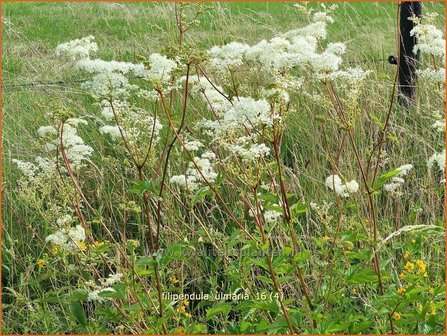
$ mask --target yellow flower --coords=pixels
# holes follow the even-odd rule
[[[428,312],[426,313],[429,315],[436,315],[437,311],[436,307],[435,306],[431,306]]]
[[[325,235],[325,236],[322,237],[323,242],[327,242],[330,238],[329,237]]]
[[[104,245],[106,243],[102,242],[94,241],[92,245],[90,245],[94,248],[98,248]]]
[[[417,259],[416,264],[418,267],[418,272],[416,273],[421,274],[427,273],[426,272],[426,265],[422,260],[418,260]]]
[[[406,251],[404,254],[404,258],[406,259],[410,258],[411,254],[409,251]]]
[[[415,239],[411,239],[411,243],[414,244],[416,243],[416,240]]]
[[[422,312],[423,308],[423,306],[420,302],[417,306],[418,311]]]
[[[182,305],[177,308],[177,312],[181,313],[185,313],[186,309],[185,310],[185,306]]]
[[[85,242],[81,241],[79,241],[78,240],[77,245],[81,251],[86,251],[87,249],[87,244],[86,246]]]
[[[57,255],[60,251],[61,250],[59,246],[55,245],[52,245],[52,246],[50,251],[52,255]]]
[[[405,264],[405,268],[407,271],[411,271],[414,270],[414,266],[415,267],[413,263],[412,262],[408,262]]]
[[[186,331],[184,327],[177,327],[174,331],[175,334],[185,334]]]
[[[352,294],[356,294],[357,292],[356,288],[352,288],[351,291]]]
[[[170,277],[169,280],[171,283],[172,284],[176,284],[180,281],[175,278],[177,277]]]
[[[404,294],[406,291],[406,289],[402,287],[398,288],[397,292],[400,294]]]
[[[431,286],[428,290],[428,291],[430,294],[434,294],[434,290]]]
[[[185,300],[182,301],[182,304],[185,306],[189,306],[189,301],[185,299]]]
[[[399,313],[395,312],[392,314],[392,318],[395,320],[399,320],[401,317],[401,315]]]
[[[40,268],[45,266],[46,264],[45,260],[41,259],[38,259],[36,263],[39,268],[40,266]]]
[[[403,272],[399,274],[399,278],[402,279],[404,279],[406,276]]]
[[[189,313],[184,313],[184,316],[188,318],[191,318],[193,316]]]

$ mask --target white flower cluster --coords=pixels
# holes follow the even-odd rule
[[[232,106],[231,102],[223,95],[224,89],[217,85],[213,86],[205,77],[191,77],[189,80],[191,91],[190,89],[191,94],[200,94],[200,95],[204,102],[208,105],[210,109],[220,117]],[[181,81],[184,82],[186,78],[182,78]]]
[[[163,84],[161,85],[166,85],[171,79],[172,73],[178,66],[176,62],[167,58],[166,56],[161,55],[157,53],[149,55],[150,67],[148,70],[146,75],[149,81],[154,82],[158,85]]]
[[[359,188],[359,187],[358,183],[354,180],[349,181],[351,182],[343,183],[341,179],[338,175],[332,175],[327,177],[325,181],[325,185],[330,189],[334,191],[338,195],[344,198],[348,197],[352,194],[358,192]]]
[[[158,94],[156,90],[142,90],[138,85],[130,83],[130,78],[136,77],[150,82],[156,89],[169,87],[172,83],[172,72],[179,67],[177,62],[159,54],[151,54],[149,58],[149,68],[145,68],[145,64],[128,62],[108,61],[85,57],[74,63],[77,69],[93,75],[92,79],[82,84],[84,88],[91,92],[93,96],[102,99],[102,115],[105,120],[105,124],[99,127],[99,132],[104,135],[108,134],[114,142],[124,137],[135,157],[145,157],[148,144],[156,144],[159,140],[159,134],[162,126],[159,120],[151,116],[150,112],[136,106],[128,100],[131,95],[154,101],[158,100]],[[82,156],[86,157],[90,155],[92,151],[90,147],[84,145],[70,127],[64,127],[64,141],[68,141],[67,150],[67,155],[71,160],[78,161],[82,160]],[[55,132],[51,129],[41,129],[40,133],[45,136]],[[76,47],[81,42],[73,41],[63,45]]]
[[[65,121],[62,137],[62,141],[65,153],[69,162],[70,166],[73,170],[79,169],[83,164],[91,155],[93,151],[92,147],[86,145],[81,137],[77,133],[77,126],[80,124],[87,124],[86,120],[75,118],[70,118]],[[53,177],[57,174],[56,163],[56,158],[51,159],[38,156],[35,159],[35,163],[23,161],[15,159],[13,161],[18,167],[30,183],[36,184],[40,181],[44,181]],[[60,140],[58,137],[58,130],[52,126],[41,126],[37,131],[38,135],[45,141],[44,149],[48,152],[55,150],[60,147]]]
[[[218,176],[218,175],[214,170],[214,165],[216,158],[215,154],[209,151],[203,153],[200,157],[194,157],[194,163],[192,162],[189,163],[185,175],[175,175],[170,178],[170,182],[188,190],[194,191],[204,185],[211,184],[215,182]]]
[[[410,32],[410,36],[415,36],[417,42],[413,50],[415,54],[419,52],[436,56],[445,57],[445,49],[446,47],[445,40],[443,37],[443,32],[432,24],[426,24],[418,23]]]
[[[77,69],[94,75],[92,79],[81,85],[95,96],[99,97],[127,98],[132,91],[137,91],[139,87],[129,82],[129,76],[146,79],[156,87],[166,87],[171,85],[172,72],[179,67],[177,62],[157,53],[149,55],[149,70],[141,63],[136,63],[112,61],[107,61],[99,59],[90,59],[90,53],[98,50],[97,44],[93,42],[94,38],[92,35],[84,38],[65,43],[58,46],[56,49],[56,55],[67,55],[74,61],[78,61],[74,64]],[[150,96],[144,89],[137,92],[140,95]]]
[[[98,47],[94,40],[94,36],[89,36],[82,38],[73,40],[69,42],[63,43],[56,47],[56,56],[66,56],[73,60],[88,59],[90,58],[90,54],[97,51]]]
[[[35,163],[14,159],[11,161],[16,164],[22,173],[30,183],[35,183],[41,181],[45,181],[53,177],[56,172],[56,165],[54,161],[40,156],[35,157]]]
[[[260,157],[267,156],[270,151],[267,145],[258,142],[259,133],[265,128],[272,126],[275,120],[280,120],[280,116],[273,116],[271,112],[269,103],[265,99],[256,100],[250,97],[241,97],[238,99],[234,99],[232,105],[217,121],[208,120],[201,122],[208,135],[212,136],[213,141],[221,146],[247,163],[256,162]]]
[[[99,128],[100,133],[110,135],[113,140],[119,140],[124,137],[129,145],[133,147],[136,151],[141,150],[146,150],[144,144],[152,141],[152,145],[158,143],[160,139],[160,132],[163,127],[159,120],[151,116],[149,112],[143,109],[131,105],[129,102],[117,100],[110,102],[105,99],[102,103],[102,116],[108,121],[115,121],[115,119],[119,121],[120,125],[104,125]]]
[[[437,166],[438,169],[442,174],[444,177],[445,172],[446,152],[445,148],[441,151],[443,152],[435,153],[431,156],[427,162],[428,169],[432,169],[433,167]],[[445,183],[445,178],[441,178],[441,183]]]
[[[85,229],[80,225],[76,225],[78,226],[72,227],[66,226],[61,228],[57,231],[50,235],[46,237],[45,241],[53,244],[61,248],[65,251],[69,253],[74,253],[78,252],[83,249],[82,245],[86,238]],[[64,225],[72,222],[70,221],[66,221],[65,219],[57,222]]]
[[[405,176],[413,169],[413,165],[409,164],[405,164],[396,169],[400,172],[395,176],[391,178],[391,181],[383,186],[384,190],[385,190],[391,194],[395,195],[399,195],[401,194],[397,191],[400,187],[405,181],[406,180],[402,178]]]
[[[296,87],[300,79],[289,75],[289,70],[296,68],[305,71],[311,71],[313,80],[329,79],[333,80],[339,78],[353,82],[363,81],[370,72],[365,72],[360,69],[350,69],[343,71],[339,69],[342,62],[342,57],[347,47],[342,43],[329,43],[325,49],[321,50],[322,41],[327,37],[327,24],[334,22],[328,12],[318,12],[313,14],[312,21],[308,26],[287,32],[268,41],[264,39],[252,47],[241,43],[233,42],[222,47],[216,46],[210,49],[211,65],[216,72],[223,73],[246,64],[251,68],[257,68],[272,76],[271,81],[279,86],[287,86]]]
[[[118,273],[114,274],[110,274],[107,278],[99,280],[100,284],[99,285],[95,282],[91,280],[84,283],[91,289],[88,294],[87,301],[92,301],[103,302],[109,299],[107,298],[101,297],[100,294],[106,292],[116,292],[111,286],[122,281],[123,275],[122,273]]]
[[[218,46],[212,47],[208,52],[211,58],[211,66],[219,71],[223,69],[226,71],[233,71],[237,69],[237,67],[243,64],[243,55],[251,48],[246,44],[236,42],[232,42],[222,47]]]
[[[264,212],[264,218],[266,223],[269,224],[275,223],[282,218],[282,214],[280,212],[273,210],[268,210]]]
[[[143,64],[136,64],[128,62],[109,61],[105,61],[100,59],[93,59],[95,60],[87,59],[77,61],[76,68],[91,74],[106,73],[112,73],[114,72],[123,74],[132,74],[137,77],[143,77],[147,74]]]
[[[62,143],[68,160],[72,169],[76,169],[82,167],[83,161],[87,160],[93,152],[93,148],[90,146],[85,144],[82,138],[78,135],[76,126],[80,123],[87,124],[86,120],[78,119],[68,119],[64,125],[62,135]],[[57,139],[52,142],[55,146],[59,144]]]
[[[420,20],[414,17],[408,18],[416,24],[414,28],[411,30],[410,35],[416,37],[416,44],[414,47],[413,51],[416,55],[418,52],[429,55],[431,57],[439,57],[443,63],[435,67],[430,60],[428,68],[423,69],[418,69],[417,74],[420,79],[437,84],[445,84],[445,51],[446,45],[445,38],[443,38],[443,32],[431,23],[431,15],[427,13],[428,21],[430,23],[424,24],[420,23]]]
[[[432,127],[436,132],[441,133],[445,132],[446,130],[446,126],[445,119],[441,120],[437,120],[433,123]]]

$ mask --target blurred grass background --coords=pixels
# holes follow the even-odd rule
[[[2,14],[3,132],[3,229],[8,245],[14,245],[9,274],[20,274],[27,264],[33,265],[37,248],[29,242],[34,238],[27,225],[39,225],[38,221],[19,201],[14,192],[15,181],[20,174],[11,163],[11,159],[31,160],[38,154],[36,141],[37,128],[48,123],[45,115],[58,99],[81,115],[98,114],[98,109],[92,99],[79,89],[79,75],[67,63],[53,55],[57,44],[94,34],[99,47],[98,57],[106,60],[135,61],[138,56],[162,51],[177,38],[173,7],[173,3],[108,3],[102,2],[80,3],[32,3],[2,3]],[[366,90],[356,137],[356,143],[363,157],[369,152],[371,144],[377,136],[371,125],[370,119],[384,120],[392,89],[395,66],[387,63],[387,56],[395,54],[397,3],[356,2],[339,4],[334,14],[335,23],[329,26],[328,42],[345,42],[347,46],[346,63],[375,71]],[[379,210],[384,233],[390,232],[393,218],[405,225],[411,224],[412,207],[422,207],[424,216],[414,224],[433,224],[442,218],[442,191],[433,192],[434,178],[426,176],[426,161],[438,148],[433,144],[442,143],[439,134],[433,134],[431,113],[442,107],[430,94],[423,94],[423,105],[411,114],[397,110],[393,117],[391,128],[398,141],[387,147],[390,163],[394,168],[406,163],[414,163],[416,173],[408,196],[397,209],[384,201]],[[255,3],[223,2],[209,4],[210,11],[201,16],[199,26],[188,32],[187,39],[203,50],[233,41],[253,43],[270,38],[279,33],[306,25],[306,19],[288,2]],[[288,150],[289,167],[300,172],[300,180],[291,189],[303,189],[310,200],[320,200],[328,195],[323,182],[329,171],[327,159],[316,115],[321,112],[315,106],[298,103],[297,113],[290,116],[286,135],[283,144]],[[444,252],[441,240],[425,242],[427,254],[435,262],[442,262]],[[445,3],[424,3],[423,13],[438,12],[438,27],[445,27]],[[358,178],[358,168],[349,153],[343,153],[341,167],[348,176]],[[95,135],[87,134],[86,143],[95,144]],[[11,279],[11,283],[26,283],[27,279]],[[49,81],[52,85],[25,85]],[[308,170],[301,169],[309,159],[311,163]],[[340,141],[336,138],[332,138],[334,148]]]

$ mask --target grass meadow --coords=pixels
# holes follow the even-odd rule
[[[445,148],[444,118],[445,108],[445,84],[418,81],[416,102],[409,107],[394,103],[396,65],[388,64],[388,56],[396,54],[396,3],[341,3],[334,9],[310,2],[305,10],[286,2],[227,2],[180,5],[172,3],[67,2],[53,3],[2,2],[2,334],[226,334],[281,333],[334,334],[436,334],[445,332],[445,205],[444,168],[428,162]],[[327,20],[327,37],[315,39],[315,57],[324,53],[330,42],[344,42],[346,49],[340,69],[355,67],[372,71],[364,80],[318,77],[313,66],[291,67],[274,74],[245,60],[227,72],[210,63],[206,50],[234,42],[251,45],[317,22],[313,13],[321,11],[335,20]],[[165,83],[130,77],[130,83],[147,91],[126,96],[132,116],[146,111],[139,121],[113,111],[114,95],[93,94],[83,85],[93,74],[77,69],[72,59],[55,54],[58,44],[92,35],[99,48],[93,58],[143,64],[150,73],[156,63],[149,55],[157,52],[181,63]],[[253,119],[241,130],[244,119],[231,126],[221,138],[197,126],[200,120],[228,119],[200,97],[200,90],[188,92],[188,77],[191,73],[191,86],[196,75],[216,84],[206,88],[234,107],[246,101],[242,98],[268,99],[271,114],[278,108],[278,118],[260,127]],[[76,164],[65,152],[64,128],[66,124],[92,151]],[[426,18],[445,35],[445,3],[424,1],[422,14],[437,13]],[[33,163],[37,156],[53,159],[53,174],[25,173],[14,160]],[[53,152],[45,151],[46,136],[39,137],[39,127],[51,124],[59,140]],[[138,136],[116,139],[100,129],[108,122],[125,131],[138,130]],[[73,228],[81,230],[80,238],[59,245],[47,237],[58,231],[70,235]],[[170,294],[217,294],[242,294],[237,298],[173,298]],[[426,55],[421,51],[421,67],[445,68],[439,55]],[[266,151],[250,162],[246,149],[245,136]],[[107,122],[101,114],[103,99],[110,103],[115,119]],[[266,91],[281,88],[288,98],[263,98]],[[189,173],[198,187],[175,184]],[[145,120],[154,125],[156,118],[164,127],[154,136]],[[188,150],[185,142],[200,140],[199,150]],[[339,189],[328,176],[342,176]],[[146,161],[137,161],[149,144]],[[191,29],[179,34],[179,23]],[[261,51],[261,55],[277,52],[275,48]],[[70,124],[70,118],[83,119]]]

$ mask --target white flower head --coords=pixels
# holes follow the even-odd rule
[[[91,54],[97,51],[98,47],[94,40],[94,36],[89,36],[82,38],[73,40],[69,42],[63,43],[56,47],[56,56],[67,56],[72,60],[76,60],[89,59]]]

